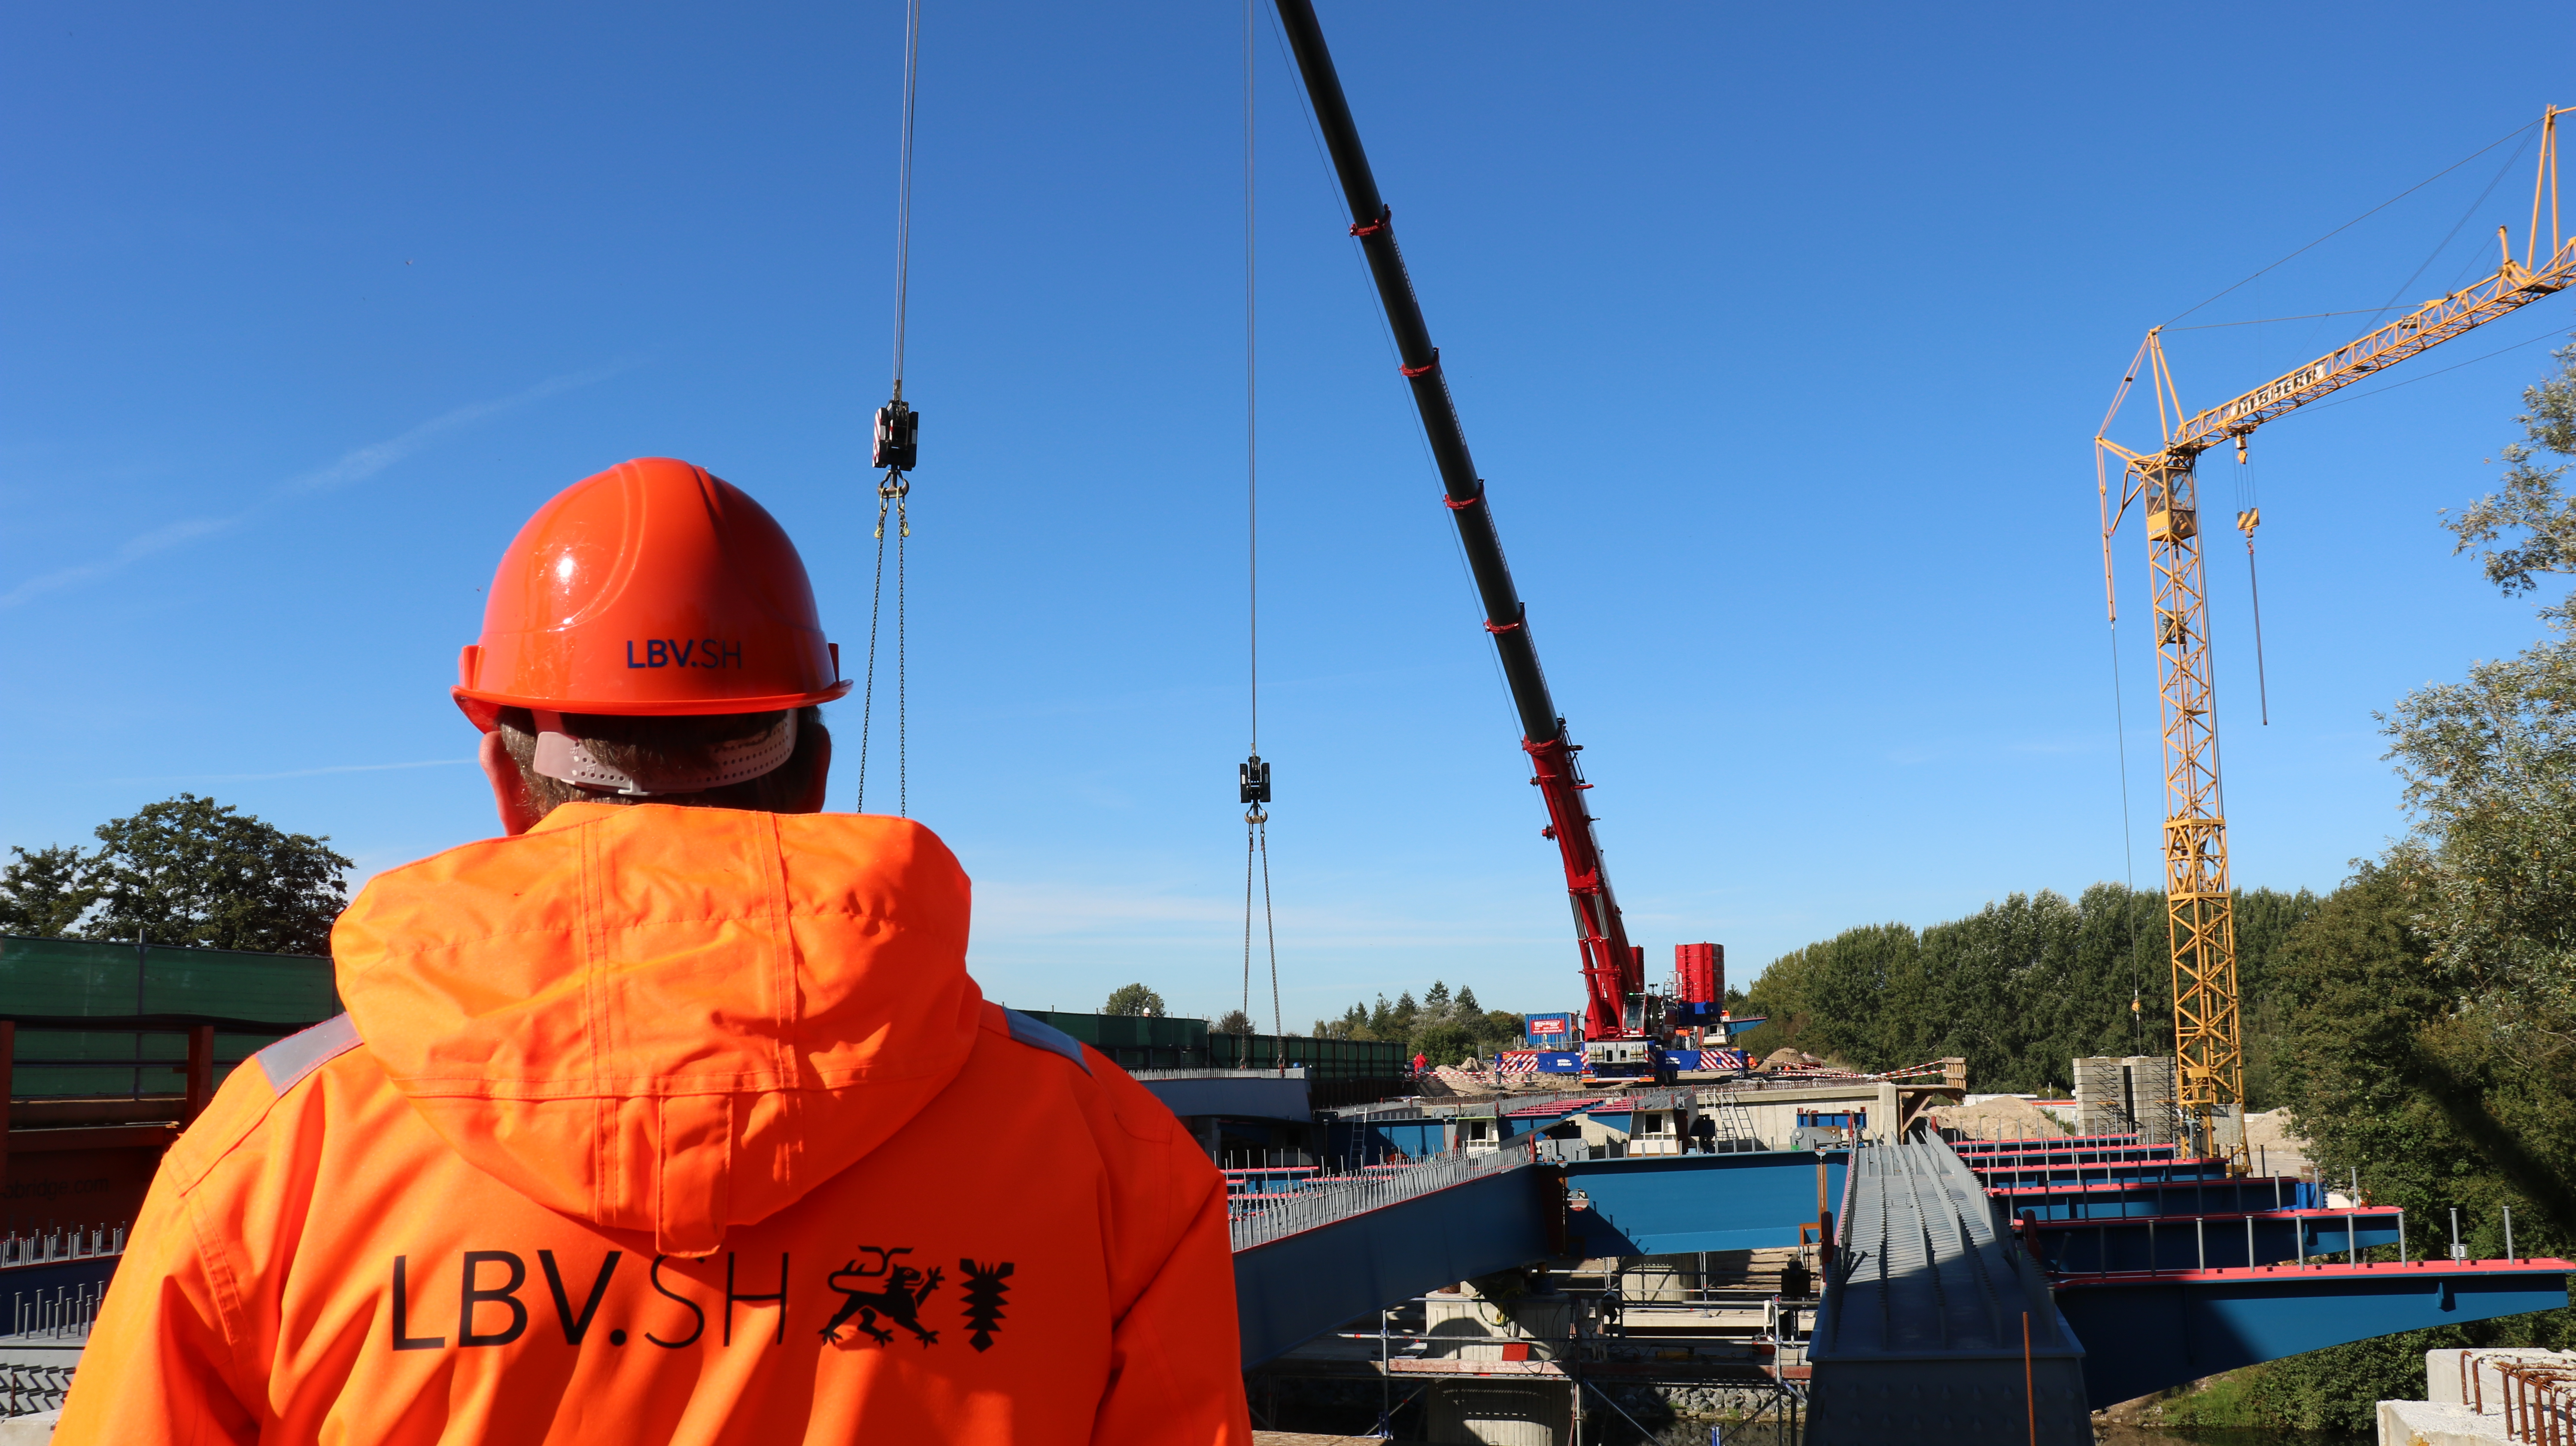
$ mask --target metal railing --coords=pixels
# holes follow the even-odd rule
[[[1498,1150],[1452,1151],[1404,1167],[1313,1179],[1292,1195],[1266,1202],[1229,1221],[1232,1247],[1237,1253],[1475,1180],[1521,1168],[1532,1162],[1532,1151],[1525,1140]]]
[[[44,1233],[10,1233],[0,1236],[0,1268],[119,1255],[125,1248],[126,1226],[121,1223],[112,1226],[104,1225],[62,1227],[50,1225]]]
[[[25,1365],[0,1365],[0,1418],[26,1416],[57,1409],[62,1405],[73,1377],[73,1368],[69,1366]]]
[[[105,1292],[104,1285],[81,1284],[54,1288],[52,1293],[13,1291],[11,1339],[23,1342],[60,1342],[87,1339]]]

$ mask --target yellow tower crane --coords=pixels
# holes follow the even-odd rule
[[[2559,226],[2554,119],[2573,108],[2545,108],[2525,256],[2512,258],[2507,227],[2497,227],[2502,261],[2492,274],[2214,408],[2185,414],[2161,342],[2161,327],[2149,330],[2103,422],[2104,433],[2142,372],[2155,393],[2163,439],[2156,451],[2135,452],[2098,434],[2095,440],[2107,606],[2116,622],[2110,540],[2133,502],[2143,504],[2152,577],[2167,795],[2163,850],[2174,994],[2174,1034],[2178,1103],[2201,1150],[2223,1150],[2240,1173],[2244,1165],[2242,1056],[2233,922],[2195,472],[2198,455],[2233,437],[2240,464],[2254,428],[2576,282],[2576,242],[2562,238]],[[2120,459],[2123,484],[2116,508],[2109,499],[2108,458]],[[2259,517],[2250,509],[2236,519],[2249,538]],[[2550,246],[2539,247],[2544,219]]]

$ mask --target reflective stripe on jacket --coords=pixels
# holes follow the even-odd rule
[[[333,941],[347,1017],[274,1046],[235,1073],[163,1163],[77,1375],[56,1446],[177,1443],[900,1442],[1247,1442],[1223,1186],[1171,1113],[1103,1057],[984,1000],[964,971],[969,885],[954,859],[927,829],[894,818],[571,804],[519,838],[476,843],[376,878],[342,918]]]

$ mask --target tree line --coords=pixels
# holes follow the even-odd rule
[[[1419,1002],[1407,989],[1392,1004],[1380,993],[1373,1006],[1354,1002],[1340,1019],[1316,1020],[1304,1037],[1394,1042],[1403,1045],[1407,1056],[1420,1055],[1433,1065],[1447,1065],[1488,1056],[1498,1050],[1516,1047],[1521,1037],[1522,1016],[1507,1010],[1484,1010],[1471,987],[1462,985],[1453,995],[1446,982],[1435,980]],[[1141,983],[1129,983],[1111,991],[1100,1012],[1111,1015],[1158,1016],[1167,1012],[1162,995]],[[1256,1032],[1252,1020],[1238,1008],[1211,1022],[1210,1033],[1248,1035]]]
[[[1500,1050],[1518,1047],[1522,1033],[1522,1016],[1509,1010],[1487,1010],[1480,1005],[1472,988],[1462,985],[1453,996],[1445,982],[1435,980],[1418,1003],[1407,989],[1391,1004],[1381,992],[1372,1005],[1353,1003],[1339,1019],[1316,1021],[1311,1032],[1318,1038],[1395,1041],[1404,1045],[1408,1056],[1421,1055],[1432,1065],[1443,1066],[1486,1057]]]
[[[1899,1068],[1950,1056],[1966,1058],[1972,1089],[2055,1095],[2071,1088],[2071,1060],[2081,1056],[2169,1053],[2172,996],[2164,901],[2162,894],[2100,882],[2072,901],[2053,891],[2012,895],[1965,918],[1918,929],[1902,923],[1864,925],[1772,961],[1732,1007],[1739,1016],[1768,1016],[1738,1041],[1759,1056],[1786,1045],[1869,1072]],[[2240,993],[2249,1034],[2248,1093],[2256,1109],[2269,1108],[2277,1089],[2269,1029],[2278,1014],[2271,962],[2286,936],[2321,907],[2314,893],[2259,889],[2235,894]]]
[[[353,862],[327,847],[329,838],[290,833],[212,799],[183,793],[97,827],[98,846],[11,847],[11,860],[0,867],[0,934],[77,938],[318,955],[328,954],[330,927],[347,902],[346,872]]]

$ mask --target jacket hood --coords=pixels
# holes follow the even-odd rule
[[[871,815],[781,815],[721,809],[565,804],[524,835],[475,843],[376,877],[339,919],[332,936],[340,993],[368,1049],[427,1122],[469,1162],[550,1208],[607,1228],[651,1233],[661,1253],[692,1256],[716,1249],[728,1227],[764,1220],[855,1162],[911,1121],[962,1069],[977,1031],[982,996],[965,972],[971,885],[954,857],[931,831],[907,820]]]

